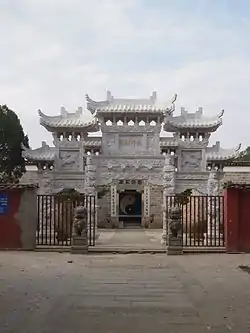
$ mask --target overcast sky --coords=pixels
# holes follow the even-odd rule
[[[193,113],[201,105],[207,115],[214,115],[225,109],[223,125],[212,138],[212,143],[219,139],[225,148],[237,146],[240,142],[245,146],[250,144],[250,0],[85,0],[0,0],[0,104],[6,104],[18,114],[33,148],[40,146],[42,139],[52,143],[51,134],[40,126],[37,111],[40,107],[45,114],[54,115],[59,114],[62,104],[71,113],[79,106],[85,106],[85,92],[95,99],[104,99],[108,88],[115,97],[147,97],[156,89],[159,99],[169,101],[176,92],[178,96],[176,115],[182,105]]]

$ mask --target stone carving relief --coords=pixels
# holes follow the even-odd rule
[[[116,142],[114,134],[110,135],[106,134],[105,137],[106,135],[106,143],[108,147],[111,147],[115,145],[115,140]]]
[[[159,136],[155,135],[147,135],[147,149],[151,149],[155,150],[150,153],[153,154],[154,154],[154,152],[158,154],[159,152],[160,154],[160,140]]]
[[[164,164],[164,158],[160,159],[145,159],[141,158],[143,159],[109,159],[108,161],[104,159],[101,162],[99,166],[106,169],[114,171],[115,170],[119,170],[123,169],[123,170],[127,169],[132,170],[132,169],[137,170],[141,169],[148,170],[152,170],[156,168],[162,168]]]
[[[98,167],[97,185],[105,185],[105,183],[109,183],[113,180],[126,179],[138,179],[147,180],[151,183],[157,185],[162,185],[162,173],[164,162],[164,158],[160,159],[120,159],[102,159]]]
[[[207,172],[197,173],[196,174],[188,173],[177,172],[176,175],[177,180],[186,180],[203,181],[207,181],[208,177],[208,176]]]
[[[208,139],[205,139],[201,141],[197,140],[192,141],[190,140],[184,140],[186,141],[179,140],[178,142],[178,146],[181,148],[205,148],[207,147],[209,142],[208,143]]]
[[[146,124],[145,126],[141,126],[137,125],[133,126],[105,126],[107,125],[102,126],[103,133],[104,132],[106,132],[108,127],[109,134],[110,133],[151,133],[156,133],[157,131],[157,135],[159,132],[160,134],[161,126],[155,125],[157,126],[151,126]]]
[[[209,174],[207,186],[207,194],[211,196],[215,196],[219,195],[219,182],[218,173],[215,171],[213,170],[209,172]]]
[[[181,171],[187,171],[191,172],[193,171],[197,171],[201,170],[202,157],[202,153],[201,150],[196,150],[198,151],[192,150],[185,150],[181,151]]]
[[[96,183],[96,172],[97,170],[96,165],[95,165],[91,156],[88,156],[86,160],[85,173],[85,191],[86,191],[91,194],[93,194],[95,193]]]
[[[172,163],[172,159],[170,155],[167,155],[165,158],[165,163],[163,169],[163,184],[165,195],[173,195],[175,191],[175,169]]]
[[[59,155],[60,159],[60,165],[61,169],[74,170],[79,169],[79,159],[80,155],[79,151],[60,151]]]

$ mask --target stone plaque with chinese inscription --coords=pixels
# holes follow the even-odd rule
[[[124,135],[120,135],[119,138],[119,148],[120,152],[125,153],[129,153],[134,154],[132,153],[143,151],[144,149],[144,139],[142,135],[130,135],[128,136]]]

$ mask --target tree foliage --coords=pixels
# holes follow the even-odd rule
[[[21,177],[25,171],[25,162],[22,156],[22,144],[27,147],[29,147],[27,135],[24,135],[23,129],[19,119],[15,112],[11,110],[5,105],[1,106],[0,104],[0,182],[17,182]]]
[[[182,192],[177,194],[176,193],[175,200],[175,204],[179,206],[185,205],[189,203],[190,196],[192,196],[192,189],[187,189]]]

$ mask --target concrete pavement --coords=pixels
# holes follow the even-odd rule
[[[221,254],[199,255],[186,255],[175,257],[170,257],[164,254],[124,255],[74,255],[63,253],[0,252],[0,332],[21,333],[44,333],[65,332],[103,333],[164,332],[177,333],[230,332],[241,333],[250,332],[250,275],[238,268],[239,265],[250,265],[250,255],[231,255]]]

